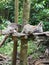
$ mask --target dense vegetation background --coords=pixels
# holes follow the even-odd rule
[[[43,31],[48,31],[49,29],[49,0],[31,0],[30,3],[31,3],[30,10],[30,18],[29,23],[33,25],[35,25],[39,23],[41,21],[42,21],[44,25],[43,29],[45,30]],[[9,21],[14,22],[14,0],[0,0],[0,29],[5,29],[7,25],[8,23],[9,25]],[[7,40],[3,46],[2,47],[1,49],[0,47],[0,53],[10,54],[8,55],[10,55],[12,51],[13,43],[11,40],[11,39],[12,38],[8,39]],[[19,0],[19,6],[20,4],[19,9],[19,19],[18,23],[21,24],[22,24],[22,18],[23,12],[22,14],[23,8],[23,0]],[[29,49],[28,54],[28,55],[33,51],[37,49],[37,48],[36,44],[33,44],[34,42],[29,41],[30,44],[28,44],[29,46],[28,51]],[[45,46],[44,47],[42,46],[41,45],[39,50],[42,51],[44,50]],[[3,36],[1,36],[0,39],[0,41],[5,37]],[[32,57],[35,57],[39,55],[37,54],[35,55],[34,53],[34,56]],[[20,50],[20,47],[17,48]],[[20,41],[18,42],[20,43]],[[19,45],[20,45],[21,44],[19,44]],[[1,50],[2,50],[2,51],[1,52]],[[10,50],[10,51],[9,52],[9,50]]]
[[[30,19],[29,23],[34,25],[40,23],[38,22],[43,21],[44,25],[44,29],[45,31],[49,30],[49,0],[33,0],[29,1],[31,2],[30,15]],[[12,0],[1,0],[0,3],[0,18],[2,18],[10,20],[12,22],[14,22],[14,1]],[[22,18],[23,4],[23,0],[19,0],[19,6],[20,4],[19,9],[19,22],[17,22],[21,24],[22,22]],[[0,20],[0,22],[1,22],[1,21]],[[8,23],[8,22],[7,21],[7,23]]]

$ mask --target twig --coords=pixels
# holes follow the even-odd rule
[[[4,39],[0,42],[0,47],[3,45],[8,37],[8,35],[5,35]]]

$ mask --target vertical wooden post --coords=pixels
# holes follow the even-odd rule
[[[27,38],[26,40],[23,36],[21,39],[21,45],[20,56],[20,65],[27,65],[27,47],[28,49]]]
[[[18,23],[18,19],[19,11],[18,12],[19,4],[19,0],[15,0],[15,13],[14,11],[15,17],[15,23]]]
[[[23,0],[23,26],[28,23],[29,19],[30,11],[30,0]]]
[[[17,40],[16,36],[13,36],[14,45],[13,46],[13,54],[12,61],[12,65],[16,65],[16,61],[17,51]],[[14,2],[15,6],[15,13],[14,11],[15,19],[14,18],[16,24],[17,22],[18,24],[18,10],[19,4],[19,0],[15,0],[15,4]]]
[[[16,61],[17,51],[17,40],[16,36],[13,36],[12,38],[14,42],[13,47],[13,54],[12,61],[12,65],[16,65]]]

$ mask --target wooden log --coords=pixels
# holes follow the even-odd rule
[[[11,35],[18,37],[16,38],[20,38],[24,36],[24,37],[29,35],[27,35],[27,34],[15,32],[16,33],[14,33]]]
[[[17,54],[17,40],[16,36],[13,36],[12,38],[14,42],[13,48],[13,52],[12,61],[12,65],[16,65],[16,60],[17,56],[16,58]]]
[[[49,31],[45,31],[47,32],[37,33],[33,33],[33,35],[38,36],[49,36]]]
[[[27,65],[27,52],[28,46],[27,41],[28,43],[27,39],[24,38],[26,37],[22,37],[21,40],[21,45],[20,56],[20,65]]]

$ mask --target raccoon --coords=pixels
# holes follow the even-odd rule
[[[43,23],[41,21],[39,24],[34,26],[29,24],[26,24],[23,29],[22,32],[23,33],[27,34],[38,33],[42,33],[43,31]]]

